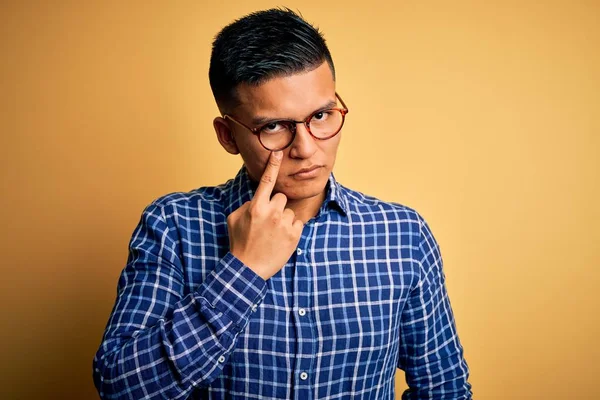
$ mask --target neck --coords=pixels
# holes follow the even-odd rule
[[[310,198],[298,200],[288,199],[287,203],[286,208],[290,208],[295,214],[297,219],[299,219],[304,223],[306,223],[317,214],[324,200],[325,196],[325,190],[318,195]]]

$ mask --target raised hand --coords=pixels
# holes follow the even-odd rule
[[[277,193],[271,197],[279,171],[282,159],[282,151],[271,153],[266,167],[264,171],[253,199],[245,203],[239,208],[228,216],[227,221],[230,243],[230,252],[265,280],[269,279],[283,267],[299,243],[304,224],[301,220],[295,218],[295,212],[286,207],[287,197],[281,193]]]

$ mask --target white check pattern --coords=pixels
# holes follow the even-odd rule
[[[298,248],[281,271],[266,282],[228,252],[227,215],[252,198],[255,188],[243,167],[234,179],[221,186],[200,188],[187,193],[173,193],[159,198],[146,207],[131,240],[128,260],[119,280],[117,298],[94,362],[94,382],[102,399],[394,399],[394,377],[397,366],[405,371],[409,387],[402,399],[472,399],[468,367],[463,355],[447,291],[439,248],[427,224],[414,209],[381,201],[343,187],[331,175],[325,200],[316,217],[305,225]]]

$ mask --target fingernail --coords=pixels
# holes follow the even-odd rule
[[[276,159],[281,159],[282,157],[282,151],[276,151],[272,153]]]

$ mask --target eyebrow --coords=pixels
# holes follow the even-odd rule
[[[290,121],[295,119],[289,118],[276,118],[260,116],[252,118],[251,122],[253,125],[258,127],[274,121]],[[336,107],[338,102],[334,100],[330,100],[330,101],[321,107],[312,112],[310,115],[320,111]]]

